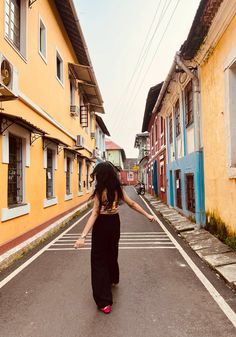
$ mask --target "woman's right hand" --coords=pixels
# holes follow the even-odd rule
[[[148,218],[150,222],[154,222],[155,221],[155,217],[153,215],[149,214],[148,213],[147,218]]]
[[[85,238],[80,238],[75,242],[74,247],[75,249],[84,247],[85,243]]]

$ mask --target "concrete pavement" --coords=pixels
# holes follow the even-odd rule
[[[176,231],[202,259],[223,278],[231,286],[236,290],[236,252],[216,238],[216,237],[203,228],[198,228],[195,223],[192,222],[187,218],[182,215],[173,208],[171,208],[156,198],[148,194],[145,194],[145,198],[156,212],[162,216]]]

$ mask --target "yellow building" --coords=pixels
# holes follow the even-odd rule
[[[187,40],[183,46],[181,52],[184,58],[190,62],[193,67],[199,66],[200,89],[201,99],[203,144],[204,148],[205,203],[206,215],[214,214],[218,220],[223,221],[231,234],[236,233],[236,207],[235,203],[236,197],[236,94],[236,11],[236,1],[226,0],[210,0],[201,2]]]
[[[0,63],[1,67],[0,82],[0,227],[0,253],[25,239],[88,200],[91,191],[90,174],[95,162],[94,158],[95,140],[95,112],[104,112],[102,99],[91,63],[74,5],[72,0],[1,0],[0,5]]]

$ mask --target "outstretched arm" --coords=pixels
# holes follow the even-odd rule
[[[123,199],[126,204],[127,202],[127,205],[131,208],[147,217],[149,220],[149,221],[153,222],[155,220],[154,216],[153,216],[145,211],[142,207],[133,200],[130,198],[129,197],[125,191],[123,189]]]
[[[97,196],[98,195],[95,195],[93,208],[92,211],[92,212],[83,230],[81,236],[75,243],[74,248],[79,248],[85,245],[85,238],[94,224],[99,214],[99,200]]]

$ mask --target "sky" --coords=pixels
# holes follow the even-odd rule
[[[200,0],[74,0],[80,22],[101,94],[104,102],[105,115],[101,115],[111,135],[110,139],[124,149],[127,158],[134,158],[138,156],[138,150],[134,148],[135,134],[141,133],[147,95],[150,88],[165,80],[174,59],[175,54],[186,40],[199,4]]]

